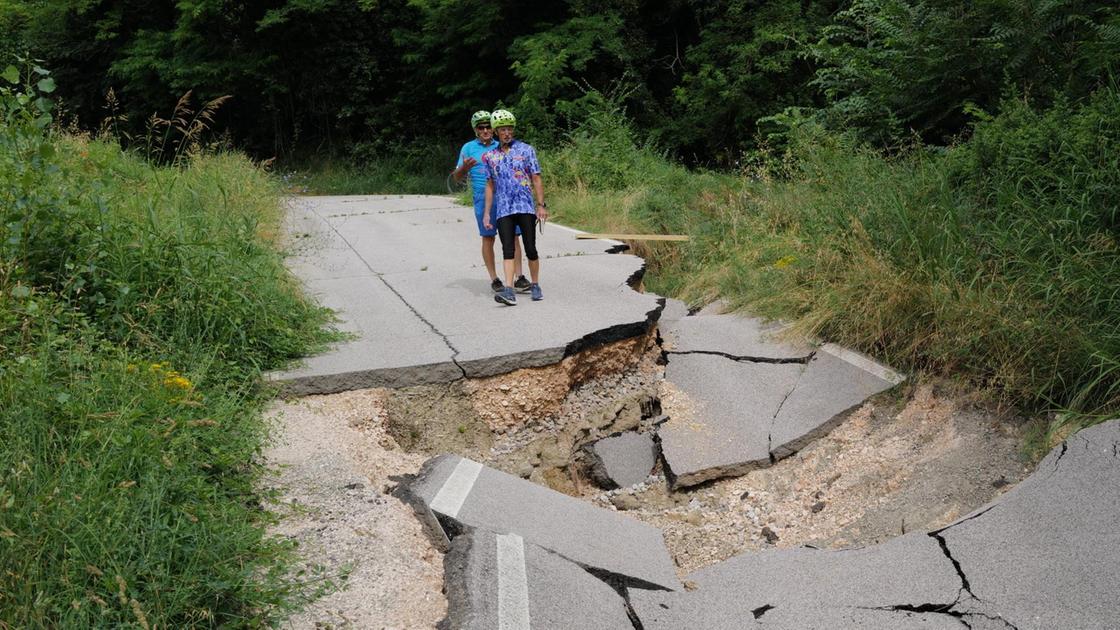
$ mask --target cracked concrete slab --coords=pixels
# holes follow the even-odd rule
[[[517,307],[507,307],[496,303],[487,284],[479,282],[468,270],[456,274],[428,271],[383,276],[409,305],[424,314],[433,327],[446,335],[449,344],[457,351],[456,359],[470,377],[492,376],[521,368],[549,365],[580,349],[642,335],[650,330],[659,308],[657,295],[636,293],[624,281],[643,272],[644,263],[640,258],[624,254],[607,256],[576,256],[559,258],[542,263],[542,284],[545,300],[533,303],[526,294],[519,296]]]
[[[666,409],[671,418],[658,431],[664,458],[669,467],[675,486],[688,486],[719,477],[741,474],[770,462],[769,435],[772,421],[789,392],[794,389],[804,366],[800,364],[770,364],[737,362],[721,356],[698,354],[673,355],[666,367],[666,378],[689,399],[688,409]]]
[[[777,340],[776,335],[782,328],[781,324],[733,314],[701,315],[679,318],[671,325],[663,328],[662,332],[668,345],[667,350],[674,353],[697,352],[713,352],[736,357],[755,357],[769,359],[796,359],[807,360],[815,349],[809,345]]]
[[[964,627],[950,618],[955,625],[945,625],[942,620],[922,614],[908,620],[907,611],[877,610],[900,606],[920,607],[929,603],[949,605],[956,600],[960,587],[959,579],[934,539],[916,532],[873,547],[839,551],[825,551],[808,548],[789,549],[743,554],[685,576],[690,589],[669,593],[630,587],[627,594],[644,630],[664,630],[685,628],[728,629],[745,627],[744,620],[760,622],[759,627],[799,628],[865,627],[836,624],[847,619],[869,622],[866,627],[893,627],[956,628]]]
[[[482,529],[474,529],[455,538],[445,559],[445,582],[448,599],[448,630],[488,630],[501,629],[565,630],[576,628],[632,630],[624,598],[609,585],[569,560],[528,542],[516,534],[500,534]]]
[[[661,310],[657,296],[637,293],[626,282],[639,280],[645,264],[639,257],[603,253],[615,242],[575,239],[573,230],[550,224],[539,239],[545,300],[533,303],[524,295],[516,308],[503,307],[495,303],[479,255],[479,241],[471,208],[456,205],[450,198],[431,196],[360,196],[292,199],[286,223],[292,254],[286,263],[323,305],[339,310],[340,328],[356,336],[290,370],[267,375],[270,380],[283,382],[291,394],[325,393],[380,386],[395,387],[453,381],[460,378],[490,376],[522,368],[548,365],[582,349],[647,333]]]
[[[307,358],[301,366],[282,372],[270,374],[271,379],[285,381],[287,392],[295,394],[326,393],[381,386],[399,387],[453,380],[462,376],[462,371],[452,362],[453,352],[444,339],[410,309],[378,276],[364,276],[336,279],[321,279],[314,284],[314,294],[321,304],[335,310],[341,321],[339,329],[355,337],[337,344],[330,352]]]
[[[983,612],[1001,618],[1020,630],[1047,628],[1113,628],[1120,617],[1120,563],[1115,556],[1120,544],[1120,420],[1114,420],[1080,431],[1050,452],[1033,474],[998,500],[939,532]]]
[[[825,344],[813,355],[796,386],[789,395],[774,418],[770,439],[770,450],[776,458],[785,457],[799,450],[813,440],[831,430],[844,414],[870,397],[893,387],[904,379],[901,375],[862,355],[832,344]]]
[[[527,542],[544,548],[582,566],[616,575],[630,582],[665,589],[680,587],[660,530],[654,527],[615,512],[593,506],[588,503],[454,455],[441,455],[426,462],[406,490],[422,519],[435,537],[453,538],[465,528],[480,528],[496,532],[517,534]]]
[[[656,447],[651,435],[628,431],[618,435],[599,440],[587,447],[591,462],[591,476],[602,486],[608,488],[626,488],[642,482],[648,477],[656,463]]]
[[[665,298],[665,304],[659,322],[663,334],[677,322],[683,318],[687,317],[689,312],[689,308],[687,304],[682,301],[671,298]]]

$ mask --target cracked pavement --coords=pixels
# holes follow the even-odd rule
[[[852,351],[828,343],[819,347],[779,340],[780,326],[737,315],[712,313],[714,309],[668,319],[661,325],[667,362],[665,377],[689,402],[687,408],[664,408],[670,419],[658,432],[662,450],[674,487],[690,486],[714,479],[741,474],[768,465],[795,452],[833,428],[847,412],[871,396],[893,387],[904,379],[900,374]]]
[[[607,510],[581,513],[579,529],[567,527],[562,515],[569,498],[483,467],[469,479],[451,471],[466,460],[445,456],[429,461],[407,490],[435,536],[451,538],[445,576],[449,598],[448,628],[607,628],[651,630],[710,629],[950,628],[1036,630],[1056,628],[1112,629],[1120,615],[1120,566],[1114,558],[1120,543],[1120,419],[1083,430],[1052,451],[1030,478],[989,504],[937,531],[912,533],[869,547],[832,551],[807,547],[742,554],[687,575],[677,584],[663,577],[664,549],[634,522]],[[516,505],[521,514],[478,509],[478,505]],[[646,550],[635,555],[635,543]]]
[[[401,387],[488,376],[550,364],[583,349],[649,332],[661,311],[659,297],[633,291],[644,271],[644,260],[618,252],[619,242],[574,239],[575,231],[549,223],[538,240],[544,301],[532,302],[525,297],[512,309],[495,303],[479,253],[480,244],[472,209],[457,204],[447,196],[362,196],[358,197],[292,197],[285,225],[290,252],[287,264],[313,297],[339,314],[338,328],[353,337],[293,369],[268,375],[271,380],[283,382],[287,393],[300,395],[376,387]]]

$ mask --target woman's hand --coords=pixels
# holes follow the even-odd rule
[[[549,213],[547,207],[543,204],[537,204],[536,211],[537,217],[539,221],[545,221],[549,218]]]
[[[488,212],[484,212],[483,219],[483,225],[485,229],[489,230],[494,229],[490,219],[490,213]]]

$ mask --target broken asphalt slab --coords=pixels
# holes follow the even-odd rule
[[[686,409],[669,409],[670,419],[658,431],[663,456],[670,470],[674,486],[686,486],[721,477],[742,474],[756,467],[769,464],[769,434],[772,421],[786,397],[795,387],[803,369],[802,364],[769,364],[736,362],[720,356],[703,354],[673,355],[666,367],[665,378],[687,397]]]
[[[683,353],[712,353],[734,358],[761,361],[807,361],[814,351],[811,345],[778,340],[776,336],[782,325],[758,319],[731,314],[699,315],[678,318],[670,324],[662,326],[662,333],[666,341],[667,350],[670,354]]]
[[[873,547],[840,551],[825,551],[808,548],[787,549],[744,554],[687,575],[684,580],[691,590],[670,592],[628,588],[629,599],[645,630],[677,630],[683,628],[729,629],[744,627],[744,620],[765,620],[766,616],[776,613],[770,622],[793,611],[798,623],[789,628],[829,627],[822,621],[839,616],[856,614],[855,609],[892,611],[898,608],[921,608],[925,603],[954,603],[961,588],[960,580],[935,539],[916,532]],[[884,616],[880,628],[898,627],[904,616]],[[816,619],[805,615],[812,610],[821,616]]]
[[[508,307],[497,304],[487,283],[481,282],[467,270],[458,274],[423,272],[382,276],[412,308],[423,314],[426,321],[443,335],[455,352],[454,359],[468,377],[483,377],[510,372],[516,369],[549,365],[583,349],[644,334],[650,330],[659,313],[658,296],[635,292],[627,283],[628,279],[642,276],[645,263],[637,256],[619,255],[561,257],[542,263],[542,285],[545,300],[533,303],[526,294],[519,296],[517,307]]]
[[[780,459],[798,451],[810,442],[830,431],[843,417],[846,412],[861,404],[868,398],[891,388],[904,380],[901,375],[877,363],[865,356],[832,344],[825,344],[814,355],[806,366],[797,385],[789,394],[774,417],[770,434],[770,452],[775,458]]]
[[[663,589],[680,588],[661,530],[641,522],[454,455],[441,455],[426,462],[416,477],[407,486],[406,491],[418,513],[435,538],[446,542],[467,528],[477,528],[499,533],[517,534],[528,543],[539,546],[585,567],[614,575],[625,581]]]
[[[644,630],[702,627],[715,630],[737,628],[954,628],[1036,630],[1055,628],[1113,629],[1120,618],[1120,566],[1115,557],[1120,544],[1120,420],[1114,420],[1079,432],[1054,449],[1028,478],[1006,494],[946,528],[928,533],[912,533],[875,546],[829,552],[807,548],[745,553],[685,576],[686,591],[665,592],[629,587],[626,594]]]
[[[1120,470],[1120,420],[1112,420],[1074,434],[1047,455],[1034,474],[988,506],[937,532],[969,585],[970,593],[979,601],[975,605],[989,616],[1001,618],[1019,630],[1050,628],[1115,628],[1120,621]]]
[[[674,487],[687,486],[722,477],[741,474],[791,454],[832,429],[848,411],[870,397],[901,382],[903,376],[859,354],[829,343],[815,350],[805,345],[777,342],[769,338],[773,328],[756,319],[729,315],[699,315],[682,318],[668,329],[676,350],[670,350],[665,379],[683,394],[683,407],[670,411],[670,420],[657,432]]]
[[[628,431],[619,435],[601,439],[586,447],[591,463],[590,474],[593,479],[604,488],[626,488],[645,481],[656,463],[656,446],[651,435]]]
[[[483,529],[473,529],[454,538],[444,562],[445,586],[448,599],[448,630],[483,630],[506,629],[561,630],[584,628],[632,630],[625,601],[613,588],[578,565],[539,546],[529,543],[516,534],[501,534]]]
[[[267,374],[269,380],[281,382],[289,394],[328,393],[368,387],[401,387],[500,374],[522,368],[552,364],[583,349],[644,334],[653,327],[661,309],[658,296],[636,293],[628,283],[639,283],[645,263],[635,256],[605,253],[617,242],[574,239],[575,231],[550,223],[539,240],[545,301],[531,302],[525,295],[513,309],[495,304],[480,258],[473,209],[455,204],[451,198],[430,196],[363,196],[359,197],[304,197],[291,200],[285,226],[293,251],[286,263],[312,296],[338,313],[339,328],[353,337],[289,370]]]

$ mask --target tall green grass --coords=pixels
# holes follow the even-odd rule
[[[121,151],[116,144],[60,135],[50,130],[49,82],[0,88],[0,473],[0,627],[254,627],[274,623],[310,593],[311,586],[286,573],[288,548],[263,533],[270,517],[253,485],[262,471],[255,458],[265,437],[259,374],[323,343],[328,314],[304,301],[288,277],[274,242],[280,219],[279,184],[247,159],[231,154],[194,156],[183,168],[159,168]]]
[[[1120,246],[1120,91],[1105,87],[1083,103],[1060,103],[1041,113],[1016,100],[1007,101],[1001,115],[978,125],[971,140],[942,151],[916,147],[890,158],[842,137],[802,128],[785,154],[768,161],[769,168],[746,171],[736,176],[688,172],[635,143],[626,133],[578,134],[546,160],[556,220],[593,230],[682,232],[693,237],[687,244],[643,246],[639,251],[654,263],[649,287],[699,303],[718,297],[761,315],[790,320],[804,332],[855,346],[903,368],[966,376],[1014,403],[1032,409],[1068,410],[1080,423],[1120,411]],[[626,125],[616,114],[609,126]]]

